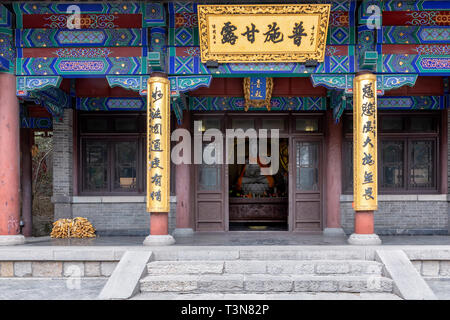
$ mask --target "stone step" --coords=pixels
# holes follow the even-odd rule
[[[147,268],[148,274],[154,275],[177,274],[222,274],[224,271],[224,261],[153,261],[147,264]]]
[[[349,248],[348,250],[337,250],[321,249],[319,248],[314,250],[309,249],[303,250],[284,249],[272,250],[261,250],[243,249],[238,253],[240,254],[239,259],[244,260],[366,260],[366,253],[358,248],[356,249]]]
[[[279,260],[269,261],[247,260],[238,260],[236,261],[225,261],[224,266],[224,272],[234,274],[238,273],[243,274],[269,274],[276,275],[280,274],[285,275],[335,275],[339,274],[358,275],[362,275],[366,274],[373,275],[381,275],[382,268],[382,264],[374,261],[354,260]]]
[[[339,275],[335,276],[287,275],[276,275],[258,274],[246,275],[238,274],[206,275],[149,275],[140,281],[140,286],[141,292],[167,292],[190,293],[205,293],[209,292],[220,293],[239,293],[246,292],[250,293],[267,292],[353,292],[357,293],[366,292],[392,292],[392,280],[381,276],[359,276]]]
[[[374,261],[356,260],[304,260],[300,261],[294,260],[279,260],[273,261],[261,260],[231,260],[229,261],[153,261],[147,265],[148,274],[155,275],[182,274],[220,274],[224,273],[231,274],[271,274],[275,275],[279,274],[294,275],[308,274],[325,275],[341,274],[362,275],[366,274],[373,275],[381,275],[382,264]]]
[[[190,261],[194,260],[209,261],[250,260],[374,260],[374,251],[366,248],[352,247],[346,247],[345,250],[340,249],[318,248],[296,248],[259,246],[250,248],[244,247],[239,247],[234,249],[224,248],[188,248],[181,250],[161,250],[155,249],[153,258],[157,261]]]

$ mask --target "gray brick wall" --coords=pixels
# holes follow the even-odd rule
[[[70,199],[73,193],[73,109],[66,109],[64,112],[63,121],[59,123],[55,122],[54,121],[53,128],[53,195],[52,200],[55,206],[54,211],[55,220],[62,218],[72,218],[72,213]]]
[[[118,236],[148,236],[150,228],[150,215],[146,211],[146,206],[142,201],[133,203],[72,203],[73,217],[79,216],[87,218],[97,230],[97,234],[105,236],[109,235]],[[169,233],[171,233],[175,227],[175,220],[176,202],[171,202],[171,208],[169,214]]]
[[[53,189],[54,195],[58,195],[71,196],[73,191],[73,115],[73,109],[67,109],[64,111],[63,122],[59,123],[55,122],[53,126],[53,143],[54,147],[53,176]]]
[[[149,235],[149,214],[145,212],[145,203],[76,203],[72,205],[74,217],[80,216],[88,219],[96,229],[99,235]]]
[[[380,235],[399,234],[447,234],[449,220],[448,205],[448,201],[379,201],[378,205],[378,209],[374,214],[374,218],[375,232]],[[354,212],[351,201],[341,201],[341,220],[343,229],[347,234],[351,234],[354,230]]]

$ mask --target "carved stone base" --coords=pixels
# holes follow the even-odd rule
[[[26,243],[25,242],[25,237],[22,235],[0,235],[0,246],[18,245]]]
[[[357,234],[353,233],[348,239],[348,243],[354,245],[379,245],[382,243],[381,240],[378,235],[374,234]]]
[[[150,246],[164,246],[171,245],[175,244],[175,239],[170,235],[150,235],[145,238],[143,245]]]

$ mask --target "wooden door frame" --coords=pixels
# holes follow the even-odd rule
[[[215,232],[220,230],[198,230],[199,216],[198,203],[199,199],[198,194],[199,194],[198,189],[198,181],[199,165],[194,163],[193,167],[194,167],[193,171],[194,177],[194,214],[194,227],[195,231],[205,232]],[[229,184],[225,182],[221,189],[221,192],[209,191],[204,191],[199,193],[206,194],[221,194],[220,200],[222,203],[222,210],[226,209],[226,206],[224,204],[227,194],[225,187]],[[228,220],[227,213],[223,210],[223,214],[221,218],[223,226],[223,230],[219,231],[226,231],[229,229],[226,225],[226,221]],[[223,182],[225,178],[225,172],[224,164],[218,165],[220,168],[220,178]],[[214,201],[214,199],[208,199],[210,201]],[[202,199],[200,200],[205,201],[206,199]],[[219,201],[217,198],[215,201]]]
[[[324,125],[325,117],[325,113],[308,113],[286,113],[287,121],[286,120],[287,129],[279,138],[288,138],[289,162],[288,167],[289,171],[288,178],[288,228],[286,232],[300,232],[294,231],[295,221],[295,214],[294,210],[295,200],[294,178],[295,162],[295,158],[294,145],[295,141],[315,141],[319,142],[319,171],[320,193],[320,232],[305,231],[301,233],[318,233],[322,232],[325,221],[324,203],[326,186],[324,170],[326,152],[325,147],[325,129]],[[223,229],[224,233],[229,231],[229,169],[226,163],[226,146],[225,133],[230,124],[232,119],[236,116],[244,115],[241,113],[228,113],[219,112],[215,113],[194,113],[192,117],[192,125],[193,121],[211,117],[222,117],[223,121],[221,130],[224,134],[224,163],[221,164],[222,170],[221,178],[224,182],[222,191],[223,211],[223,220],[224,225]],[[317,117],[319,120],[319,132],[315,133],[297,132],[294,130],[295,126],[295,119],[299,117]],[[198,165],[194,164],[192,172],[194,183],[193,198],[194,196],[193,207],[194,211],[193,220],[194,230],[197,231],[198,219],[197,191],[198,181]],[[259,116],[268,117],[277,115],[264,115],[256,113],[245,113],[246,116]]]
[[[227,201],[228,197],[228,181],[226,180],[228,172],[225,173],[226,166],[225,163],[219,165],[221,174],[220,173],[220,178],[222,182],[221,197],[223,214],[221,218],[222,219],[223,229],[214,231],[214,230],[209,231],[207,230],[198,230],[199,217],[198,216],[199,212],[198,207],[198,181],[199,165],[192,163],[193,187],[193,205],[192,207],[194,211],[193,217],[193,221],[194,231],[199,232],[219,232],[228,231],[229,228],[228,223],[228,215],[227,211],[228,205]],[[209,113],[193,114],[191,118],[191,131],[192,137],[191,146],[194,147],[194,121],[203,120],[209,118],[214,118],[225,117],[225,115],[222,111],[218,113]],[[203,193],[219,194],[219,192],[204,191]],[[223,133],[225,128],[222,122],[222,126],[220,129]],[[226,152],[222,153],[225,161]],[[223,145],[225,149],[225,136],[224,138]]]
[[[224,231],[227,232],[229,231],[229,165],[228,165],[225,160],[222,166],[223,173],[224,179],[224,194],[223,198],[224,204],[223,202],[224,214],[224,221],[225,225],[224,227]],[[224,161],[226,158],[226,147],[225,142],[226,144],[226,139],[224,136]]]
[[[289,232],[308,233],[318,234],[322,232],[325,220],[324,205],[324,200],[325,180],[324,176],[325,152],[324,146],[325,142],[325,138],[323,134],[319,135],[309,135],[304,134],[300,135],[292,135],[289,139],[289,191],[288,195],[289,199],[289,205],[288,228]],[[294,179],[296,167],[295,166],[295,142],[319,142],[319,163],[318,165],[319,171],[320,199],[319,197],[320,207],[320,230],[316,231],[303,231],[295,230],[295,196],[296,192]]]

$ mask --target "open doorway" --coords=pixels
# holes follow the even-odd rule
[[[271,175],[261,175],[261,168],[265,165],[258,159],[254,159],[250,161],[251,154],[249,154],[249,140],[245,138],[245,164],[238,164],[236,160],[232,164],[228,164],[229,188],[229,231],[288,231],[288,214],[289,208],[288,189],[288,160],[289,140],[286,138],[280,138],[279,143],[279,169]],[[270,156],[273,147],[269,138],[267,144],[268,156]]]

